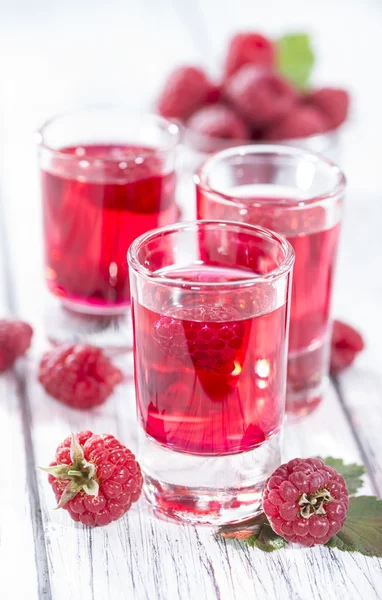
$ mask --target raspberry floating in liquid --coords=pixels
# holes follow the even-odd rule
[[[300,459],[296,458],[280,466],[268,480],[263,500],[263,509],[274,531],[289,542],[293,542],[306,546],[312,546],[316,544],[324,544],[340,530],[344,524],[349,503],[348,492],[344,478],[331,467],[324,464],[322,460],[315,458]]]
[[[0,319],[0,373],[11,367],[18,358],[24,355],[30,346],[33,330],[31,326],[24,322],[16,320]]]
[[[238,320],[232,320],[239,318],[239,312],[232,307],[226,307],[207,303],[199,306],[189,307],[180,307],[172,312],[173,315],[179,314],[180,319],[176,316],[161,316],[155,324],[153,334],[155,340],[167,356],[184,361],[189,357],[196,369],[204,370],[217,373],[232,373],[235,368],[234,359],[238,351],[242,347],[245,329],[244,324]]]
[[[140,467],[131,451],[110,434],[95,435],[90,431],[82,431],[67,438],[57,447],[55,461],[47,468],[42,469],[50,474],[48,479],[55,494],[58,504],[57,508],[63,508],[67,510],[72,519],[88,526],[106,525],[118,519],[129,510],[131,504],[137,501],[140,497],[143,481]]]
[[[115,386],[123,380],[122,372],[112,364],[99,348],[83,344],[64,344],[46,352],[41,359],[39,370],[39,380],[49,394],[58,400],[74,408],[86,409],[103,403],[112,392]]]

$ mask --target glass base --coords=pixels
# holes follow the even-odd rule
[[[287,420],[288,423],[293,423],[310,414],[317,409],[321,402],[323,390],[325,388],[326,378],[321,386],[315,390],[309,390],[309,392],[302,392],[299,394],[287,394],[287,401],[288,405]]]
[[[145,496],[155,512],[170,518],[190,524],[220,525],[235,522],[239,522],[262,512],[262,494],[267,479],[280,464],[281,458],[280,443],[281,433],[279,432],[269,441],[250,451],[233,455],[204,457],[176,452],[163,447],[141,432],[140,437],[140,462],[144,475],[144,488]]]
[[[309,414],[315,410],[320,403],[323,392],[328,382],[329,354],[330,347],[328,334],[323,339],[300,351],[289,355],[288,360],[287,390],[286,397],[286,409],[288,418],[288,422],[297,420]]]
[[[85,313],[83,304],[77,308],[74,303],[66,304],[53,297],[47,297],[44,312],[44,327],[46,336],[52,344],[73,343],[84,343],[100,347],[110,354],[116,354],[132,350],[133,336],[130,306],[122,314],[119,307],[119,314],[112,314],[107,307],[104,314],[91,312]]]

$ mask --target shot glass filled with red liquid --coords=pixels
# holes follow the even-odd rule
[[[134,350],[136,391],[141,443],[140,458],[145,476],[146,494],[155,509],[171,517],[202,523],[220,523],[242,519],[260,510],[263,485],[280,460],[279,438],[284,416],[290,280],[294,257],[293,250],[286,240],[262,228],[228,222],[200,221],[161,228],[138,238],[129,249],[133,321],[135,336]]]
[[[218,153],[205,162],[196,177],[198,218],[209,219],[226,219],[264,226],[286,237],[295,250],[295,261],[292,290],[287,381],[287,410],[291,415],[300,416],[310,412],[319,404],[328,374],[329,346],[331,332],[330,305],[345,182],[343,174],[332,162],[307,151],[285,146],[256,145],[236,148]]]
[[[120,327],[129,311],[130,295],[127,259],[127,249],[135,238],[152,228],[173,223],[177,220],[177,208],[175,204],[175,151],[178,138],[178,128],[164,119],[153,116],[131,116],[118,109],[95,108],[57,116],[45,124],[39,132],[39,145],[45,250],[45,275],[48,288],[66,310],[61,311],[54,336],[87,337],[92,330],[110,329],[110,324]],[[68,331],[60,331],[64,314]],[[72,316],[73,333],[71,335],[68,315]],[[49,315],[52,326],[56,318]]]

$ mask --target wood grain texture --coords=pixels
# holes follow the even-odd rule
[[[29,443],[27,419],[23,405],[23,378],[21,374],[24,368],[22,360],[19,372],[12,370],[0,375],[0,508],[0,572],[2,591],[11,591],[13,598],[22,599],[28,589],[28,598],[35,600],[50,598],[47,567],[37,489],[33,482],[35,478],[35,467],[33,459],[33,450]],[[11,304],[12,293],[10,289],[7,266],[7,257],[5,223],[3,207],[0,199],[0,319],[13,313]]]
[[[6,226],[9,257],[0,251],[11,277],[0,267],[0,309],[13,309],[33,323],[38,333],[32,354],[14,375],[0,376],[0,457],[10,445],[18,476],[7,483],[7,519],[1,522],[0,561],[2,588],[12,590],[8,600],[241,600],[284,598],[290,600],[379,600],[382,596],[382,561],[323,548],[303,550],[288,549],[268,555],[232,541],[218,540],[210,529],[181,526],[154,517],[142,498],[124,518],[106,528],[90,530],[73,523],[64,511],[54,511],[54,497],[46,478],[36,467],[51,462],[57,443],[70,432],[85,428],[113,433],[136,452],[136,429],[131,357],[121,360],[127,379],[105,405],[87,414],[71,410],[47,397],[36,380],[37,362],[45,346],[41,328],[43,300],[41,231],[38,186],[32,130],[49,114],[96,99],[129,102],[133,109],[152,96],[167,69],[177,62],[207,60],[213,70],[227,34],[237,28],[259,27],[278,32],[293,24],[304,25],[306,3],[296,0],[283,11],[283,2],[261,4],[261,14],[253,2],[199,2],[199,13],[173,0],[158,2],[127,3],[113,0],[93,12],[93,1],[53,3],[56,10],[47,15],[43,0],[31,6],[25,1],[23,22],[12,12],[4,27],[0,19],[0,49],[7,60],[0,63],[0,76],[5,83],[0,105],[4,118],[2,136],[6,153],[1,157],[2,197],[5,208],[1,223]],[[381,491],[381,329],[378,333],[382,294],[373,258],[381,255],[382,207],[379,196],[360,197],[359,192],[348,201],[335,298],[335,313],[358,326],[366,335],[368,348],[352,370],[340,377],[341,402],[332,386],[317,412],[299,424],[285,427],[285,457],[332,454],[352,462],[366,460],[371,477],[365,479],[364,492]],[[333,37],[337,46],[339,22],[345,4],[349,15],[361,15],[355,1],[340,0],[333,12],[333,3],[324,2],[332,18],[321,7],[314,7],[315,27],[324,41],[322,71],[334,77],[340,72],[350,73],[369,94],[361,96],[361,116],[371,111],[374,95],[365,84],[369,48],[359,50],[359,63],[351,62],[329,44]],[[351,182],[362,182],[362,191],[381,187],[372,176],[363,176],[370,156],[378,156],[374,123],[365,136],[344,152]],[[378,26],[378,3],[368,0],[360,18],[372,30]],[[78,48],[85,43],[91,60],[79,60]],[[371,36],[375,57],[382,47],[378,36]],[[4,470],[0,469],[0,490],[5,489]]]
[[[382,369],[382,312],[380,308],[382,299],[382,279],[379,259],[382,255],[382,208],[380,194],[365,193],[361,190],[355,190],[348,196],[346,217],[344,223],[339,260],[335,299],[335,311],[340,318],[353,324],[364,335],[366,347],[357,360],[353,368],[343,373],[338,379],[338,388],[346,411],[363,454],[364,461],[367,466],[373,481],[375,492],[382,497]]]
[[[197,597],[209,599],[252,598],[254,593],[260,598],[284,597],[289,598],[359,598],[355,590],[369,598],[378,598],[377,590],[382,587],[382,561],[318,548],[311,550],[289,550],[269,555],[238,544],[215,539],[212,529],[180,526],[154,517],[143,499],[121,520],[104,529],[88,530],[71,522],[64,511],[53,512],[54,498],[44,473],[39,473],[39,488],[49,564],[52,597],[56,600],[88,598],[104,600],[132,597],[164,600],[169,598],[192,599]],[[134,393],[132,383],[127,380],[106,405],[93,412],[83,414],[65,407],[47,397],[35,379],[35,364],[31,360],[28,372],[28,387],[32,418],[31,423],[33,443],[37,464],[48,464],[58,441],[70,431],[86,427],[98,432],[109,431],[117,435],[132,449],[136,449]],[[331,387],[320,409],[303,423],[287,427],[285,433],[285,457],[334,454],[350,461],[360,461],[360,455],[334,390]],[[370,482],[366,480],[364,492],[371,493]]]

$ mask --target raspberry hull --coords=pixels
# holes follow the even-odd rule
[[[131,451],[119,442],[114,436],[106,434],[100,435],[94,434],[90,431],[82,431],[75,435],[66,438],[57,448],[55,459],[48,468],[43,469],[49,473],[48,479],[55,494],[58,506],[67,510],[72,519],[88,526],[105,525],[120,518],[140,496],[142,485],[142,477],[140,467]]]
[[[263,508],[274,531],[288,541],[307,546],[327,543],[342,527],[345,521],[349,502],[348,492],[344,478],[331,467],[326,465],[319,458],[300,459],[296,458],[280,466],[268,480],[263,501]]]

